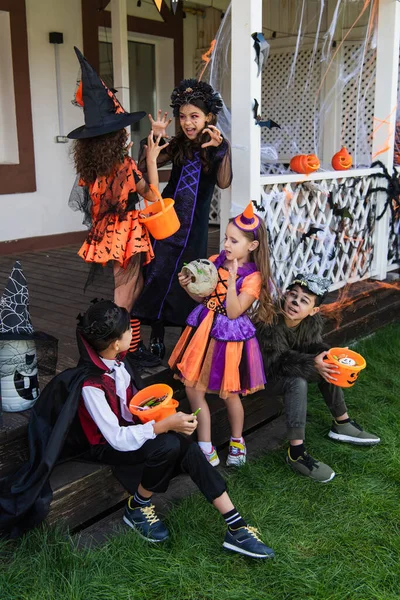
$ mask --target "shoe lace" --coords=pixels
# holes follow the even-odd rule
[[[141,510],[144,515],[145,515],[147,522],[148,520],[149,525],[152,525],[159,521],[159,519],[155,512],[155,508],[154,505],[150,504],[149,506],[142,507]]]
[[[304,452],[303,456],[302,456],[304,464],[311,470],[313,467],[317,465],[317,461],[310,455],[306,452]]]
[[[352,425],[360,431],[363,431],[362,427],[354,420],[351,420],[350,423]]]
[[[252,526],[247,526],[243,529],[246,529],[250,534],[253,537],[258,541],[261,542],[261,540],[259,536],[260,534],[257,528],[256,528]]]

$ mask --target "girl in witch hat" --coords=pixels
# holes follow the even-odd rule
[[[132,312],[143,321],[152,325],[150,350],[163,358],[165,351],[163,340],[165,324],[184,327],[186,318],[194,306],[193,300],[180,288],[177,276],[183,264],[207,255],[208,227],[210,205],[216,183],[222,189],[230,186],[232,178],[230,150],[229,145],[216,126],[217,116],[223,105],[221,97],[209,84],[193,79],[183,80],[172,93],[171,98],[174,117],[179,118],[180,126],[179,132],[160,153],[157,162],[159,167],[172,161],[172,169],[169,182],[161,195],[175,199],[175,209],[181,224],[179,231],[168,239],[156,242],[155,249],[155,260],[146,268],[144,289]],[[156,122],[149,116],[154,134],[164,136],[171,119],[159,110]],[[142,147],[138,162],[141,170],[145,172],[146,149]]]
[[[90,231],[78,254],[93,267],[87,283],[93,279],[95,268],[112,262],[115,285],[114,298],[116,303],[130,311],[143,286],[142,265],[148,264],[154,257],[148,231],[138,220],[138,193],[151,202],[158,199],[142,176],[135,162],[129,155],[128,134],[124,128],[144,118],[145,112],[126,113],[112,91],[107,87],[77,48],[74,48],[81,66],[82,77],[75,96],[75,104],[84,107],[85,124],[69,133],[68,137],[74,139],[73,156],[78,178],[70,198],[70,207],[84,211],[85,217],[84,222],[90,226]],[[157,156],[166,146],[155,143],[151,134],[148,141],[146,167],[150,183],[158,187]],[[132,319],[133,333],[131,351],[134,357],[143,355],[142,347],[138,350],[140,339],[140,322],[136,319]],[[157,358],[148,353],[144,364],[159,364]]]
[[[211,441],[210,413],[205,397],[205,392],[217,394],[226,402],[231,430],[231,437],[227,466],[240,466],[246,462],[246,447],[242,436],[244,413],[239,394],[245,395],[264,388],[265,377],[261,352],[255,335],[256,331],[252,321],[271,323],[274,315],[271,297],[271,281],[267,234],[265,226],[261,219],[253,213],[251,202],[242,214],[231,220],[227,226],[223,252],[210,258],[218,270],[218,282],[215,291],[207,298],[196,297],[186,289],[192,278],[179,273],[179,283],[192,299],[199,303],[187,318],[187,325],[170,358],[168,365],[177,372],[176,377],[183,381],[192,409],[202,408],[198,418],[198,444],[213,467],[219,464],[219,459]]]

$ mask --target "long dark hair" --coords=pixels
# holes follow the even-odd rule
[[[264,223],[260,218],[260,223],[256,231],[250,231],[240,230],[247,240],[251,242],[257,240],[259,243],[256,249],[251,252],[251,259],[256,264],[257,268],[261,275],[261,290],[259,299],[254,309],[250,310],[250,315],[253,321],[267,324],[271,324],[274,320],[276,313],[272,297],[272,293],[275,286],[273,280],[270,267],[270,259],[268,241],[268,234]],[[234,219],[230,219],[229,222],[234,224]]]
[[[127,133],[125,129],[95,137],[78,139],[74,141],[72,153],[76,171],[84,181],[88,185],[92,184],[99,176],[107,176],[112,174],[123,162],[126,155],[127,139]]]
[[[213,167],[213,162],[210,156],[209,148],[201,148],[202,144],[209,141],[209,137],[208,133],[202,133],[194,140],[190,140],[180,128],[179,132],[171,140],[167,149],[169,155],[173,163],[182,166],[187,159],[192,160],[194,156],[194,152],[199,151],[203,169],[205,173],[209,173]],[[194,99],[189,103],[195,106],[207,116],[212,115],[208,124],[215,125],[217,121],[217,117],[208,111],[206,104],[201,99]]]
[[[130,315],[126,309],[117,305],[113,301],[103,300],[91,305],[83,315],[79,317],[78,331],[96,352],[103,352],[113,342],[121,338],[124,333],[130,328]]]

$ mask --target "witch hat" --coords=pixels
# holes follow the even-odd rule
[[[234,218],[233,223],[240,229],[244,231],[255,231],[259,227],[260,221],[259,217],[254,214],[253,205],[251,201],[245,209],[243,213]]]
[[[5,337],[28,336],[32,336],[34,332],[29,313],[29,296],[27,284],[20,262],[16,260],[3,294],[0,300],[0,336]]]
[[[83,105],[85,120],[85,124],[70,132],[67,137],[75,139],[94,137],[120,130],[142,119],[147,114],[143,111],[130,113],[126,112],[113,93],[104,83],[79,50],[75,47],[73,47],[81,65],[82,75],[81,83],[78,88],[76,96],[76,100],[78,104]]]

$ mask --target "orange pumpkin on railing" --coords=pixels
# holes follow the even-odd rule
[[[345,147],[342,147],[342,149],[334,155],[331,162],[333,169],[338,170],[349,170],[352,165],[353,160],[351,156]]]
[[[316,171],[320,168],[320,162],[317,156],[313,154],[305,155],[307,154],[301,154],[293,157],[290,161],[290,168],[291,170],[301,174],[309,174]]]

